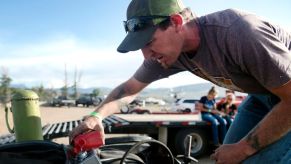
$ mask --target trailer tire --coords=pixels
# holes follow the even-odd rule
[[[180,130],[177,134],[175,138],[175,147],[178,153],[180,154],[184,154],[187,147],[186,145],[187,141],[186,142],[187,135],[191,135],[192,136],[191,155],[193,157],[198,157],[206,153],[208,146],[208,141],[205,134],[202,130],[196,129],[183,129],[185,130]]]

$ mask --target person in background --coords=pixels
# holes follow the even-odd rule
[[[202,96],[197,105],[197,110],[201,111],[202,119],[203,120],[211,123],[213,138],[212,136],[214,145],[219,146],[222,142],[223,141],[227,130],[226,128],[227,124],[226,120],[225,120],[219,115],[220,113],[216,108],[216,101],[215,99],[218,94],[218,92],[215,87],[212,87],[208,92],[207,96]]]
[[[228,94],[227,92],[224,103],[220,104],[222,105],[217,106],[217,110],[223,113],[222,116],[227,122],[227,127],[228,129],[231,124],[237,112],[237,107],[234,103],[235,99],[235,97],[234,93],[230,92]]]
[[[232,94],[235,95],[235,91],[227,89],[226,91],[225,89],[225,97],[221,98],[217,103],[217,108],[220,109],[222,104],[226,102],[226,97],[228,94]]]

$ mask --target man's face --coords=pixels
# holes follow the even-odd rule
[[[158,61],[165,68],[167,68],[173,64],[178,58],[182,50],[183,41],[181,37],[173,25],[170,25],[166,30],[158,29],[155,32],[153,36],[151,41],[143,48],[141,50],[143,54],[145,59],[153,59]]]

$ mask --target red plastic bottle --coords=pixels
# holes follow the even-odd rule
[[[82,134],[78,136],[73,140],[74,150],[74,154],[77,154],[82,151],[82,152],[90,150],[95,149],[103,145],[104,145],[104,143],[101,137],[100,131],[94,131],[90,132],[87,132],[89,133]]]

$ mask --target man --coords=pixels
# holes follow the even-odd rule
[[[127,8],[127,20],[124,24],[127,35],[117,50],[123,53],[140,49],[145,57],[144,62],[132,77],[114,89],[102,104],[81,124],[72,131],[70,139],[91,129],[99,130],[103,133],[102,119],[118,111],[121,105],[130,101],[132,97],[154,81],[182,71],[189,71],[198,76],[218,85],[232,90],[249,93],[249,95],[241,105],[238,113],[224,141],[223,145],[219,147],[211,157],[218,163],[254,163],[264,160],[264,163],[285,163],[290,162],[291,148],[291,80],[291,35],[278,26],[269,23],[252,14],[230,9],[218,12],[197,18],[193,16],[189,9],[184,8],[180,0],[133,0]]]

